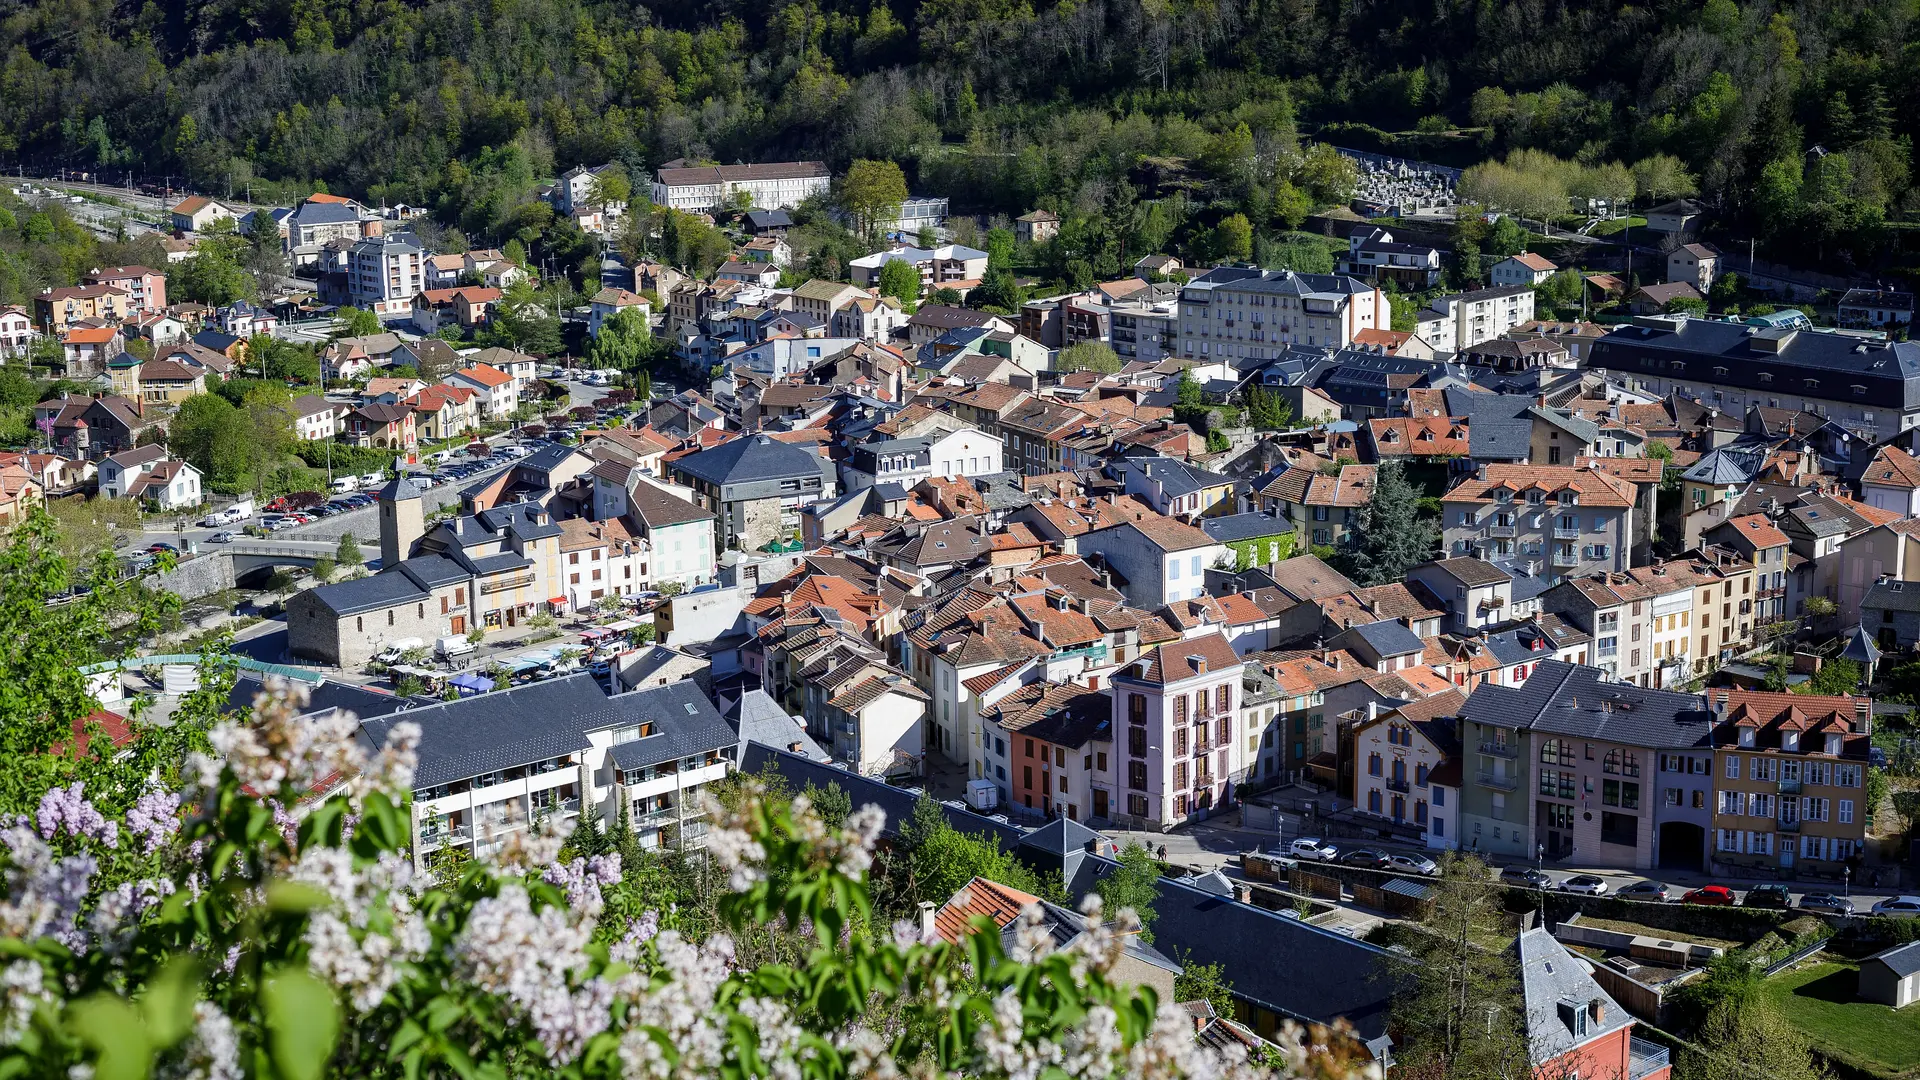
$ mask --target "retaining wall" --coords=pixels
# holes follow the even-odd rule
[[[232,560],[225,552],[200,555],[180,563],[169,573],[148,575],[143,581],[148,587],[173,593],[188,601],[236,587]]]

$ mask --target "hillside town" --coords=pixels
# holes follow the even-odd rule
[[[402,725],[419,736],[403,860],[419,874],[516,849],[547,822],[620,834],[663,860],[709,851],[720,793],[754,776],[884,809],[886,844],[912,845],[925,819],[1005,854],[1021,880],[977,876],[919,905],[913,934],[958,943],[981,918],[1010,936],[1031,916],[1063,944],[1096,931],[1076,905],[1145,859],[1152,934],[1127,943],[1116,976],[1182,1005],[1201,1044],[1277,1054],[1300,1023],[1387,1076],[1420,1045],[1402,1010],[1423,931],[1459,904],[1458,865],[1500,903],[1489,932],[1522,1012],[1512,1017],[1531,1076],[1669,1080],[1689,998],[1738,956],[1768,977],[1827,948],[1859,976],[1844,998],[1898,1008],[1920,997],[1920,948],[1890,921],[1920,915],[1912,844],[1920,738],[1909,708],[1920,685],[1920,347],[1906,340],[1912,295],[1852,288],[1833,305],[1709,307],[1730,257],[1695,238],[1685,200],[1645,208],[1645,228],[1667,236],[1660,283],[1518,249],[1457,290],[1456,255],[1399,224],[1354,219],[1323,272],[1145,254],[1113,276],[1038,296],[1020,269],[1061,223],[1044,208],[1003,223],[951,215],[947,199],[904,197],[842,215],[869,251],[845,262],[798,255],[790,241],[844,180],[819,161],[663,165],[648,179],[649,216],[724,244],[700,268],[622,249],[633,211],[607,165],[565,171],[540,196],[590,241],[597,275],[571,294],[522,250],[439,250],[417,214],[318,192],[289,207],[242,206],[195,194],[167,205],[165,265],[101,266],[0,315],[7,362],[59,380],[0,465],[0,528],[113,503],[117,574],[208,607],[196,637],[142,642],[140,659],[85,669],[111,731],[150,698],[179,700],[199,654],[224,633],[241,667],[235,702],[291,677],[315,715],[353,714],[358,744],[377,749]],[[277,243],[284,270],[260,298],[213,306],[169,298],[169,277],[236,233]],[[1453,172],[1369,159],[1362,201],[1453,210]]]

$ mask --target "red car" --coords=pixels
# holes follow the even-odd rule
[[[1682,903],[1715,906],[1734,906],[1736,902],[1735,894],[1727,887],[1719,885],[1709,885],[1688,892],[1682,898]]]

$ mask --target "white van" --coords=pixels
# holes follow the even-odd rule
[[[476,650],[476,646],[464,635],[449,635],[440,637],[436,641],[436,651],[444,658],[451,659],[458,656],[470,654]]]
[[[424,643],[419,637],[403,637],[390,642],[387,647],[377,654],[375,659],[382,663],[391,664],[398,663],[407,651],[423,647]]]
[[[359,478],[350,476],[337,479],[330,486],[331,492],[336,495],[352,493],[359,488]]]
[[[362,475],[359,479],[360,486],[364,489],[371,490],[382,486],[385,481],[385,475],[377,472]]]

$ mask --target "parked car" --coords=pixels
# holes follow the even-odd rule
[[[213,543],[225,544],[233,542],[236,538],[236,533],[230,530],[223,530],[213,534],[208,538],[208,542]]]
[[[1424,876],[1439,876],[1439,866],[1429,858],[1416,854],[1389,854],[1388,859],[1388,869],[1404,873],[1416,874]]]
[[[1577,874],[1564,879],[1557,888],[1562,891],[1598,896],[1606,895],[1608,889],[1607,881],[1597,876],[1590,874]]]
[[[1502,883],[1543,890],[1552,886],[1551,878],[1543,872],[1534,868],[1522,866],[1509,866],[1502,869],[1499,876]]]
[[[1854,906],[1848,898],[1826,892],[1804,893],[1798,904],[1799,909],[1822,911],[1834,914],[1849,915],[1854,914]]]
[[[1338,860],[1341,865],[1373,869],[1386,869],[1389,861],[1385,854],[1371,849],[1356,849],[1340,856]]]
[[[1871,910],[1872,915],[1908,918],[1920,917],[1920,896],[1899,896],[1889,898],[1874,904]]]
[[[1302,837],[1293,841],[1289,848],[1290,854],[1296,858],[1330,862],[1336,860],[1340,854],[1337,846],[1317,838]]]
[[[1787,886],[1776,884],[1767,884],[1753,887],[1747,891],[1742,902],[1743,906],[1757,908],[1787,909],[1792,907],[1791,897]]]
[[[1708,885],[1690,891],[1682,897],[1681,903],[1711,906],[1735,906],[1738,898],[1730,888],[1720,885]]]
[[[1667,885],[1658,881],[1643,880],[1621,888],[1615,894],[1617,898],[1662,902],[1669,900],[1670,891]]]

